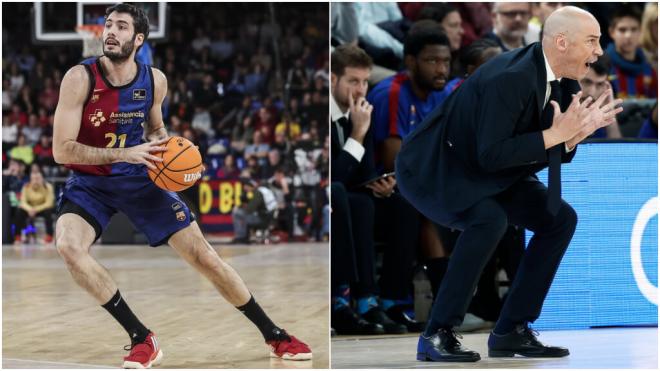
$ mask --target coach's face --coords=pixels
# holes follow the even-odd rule
[[[110,14],[106,19],[103,35],[103,51],[105,56],[112,60],[123,60],[128,59],[137,48],[143,44],[144,36],[142,33],[136,35],[132,16],[127,13],[119,13],[115,11]]]
[[[580,21],[580,26],[576,28],[574,33],[566,36],[566,43],[563,52],[564,63],[566,67],[565,77],[577,80],[583,79],[587,74],[590,64],[596,62],[598,58],[604,54],[599,42],[601,34],[599,25],[595,19],[583,17],[575,21]]]
[[[443,89],[447,81],[450,70],[451,54],[450,48],[444,45],[426,45],[416,57],[406,56],[406,63],[409,70],[411,71],[416,84],[426,90],[439,90]]]
[[[346,112],[350,106],[349,102],[349,98],[351,95],[354,101],[355,101],[359,98],[366,96],[368,87],[368,78],[369,80],[371,70],[369,68],[355,67],[345,67],[343,75],[339,76],[335,74],[331,74],[331,92],[336,102],[342,111]]]

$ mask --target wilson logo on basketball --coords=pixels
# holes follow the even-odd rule
[[[184,174],[184,182],[188,183],[197,181],[197,180],[201,178],[201,173],[197,172],[198,173]]]

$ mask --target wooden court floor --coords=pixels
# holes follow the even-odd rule
[[[223,299],[207,281],[166,245],[155,249],[139,245],[97,245],[92,248],[93,253],[115,278],[124,297],[143,323],[156,333],[164,354],[162,368],[325,368],[329,367],[328,272],[328,243],[233,246],[214,245],[222,257],[238,271],[257,300],[275,323],[309,344],[314,354],[313,361],[296,362],[270,359],[268,350],[259,331],[239,312]],[[2,281],[2,346],[3,368],[113,368],[120,367],[127,352],[122,349],[129,342],[126,333],[112,317],[74,283],[54,247],[27,246],[3,246]]]
[[[539,337],[540,341],[547,344],[567,347],[571,353],[568,357],[555,359],[529,358],[518,357],[512,358],[487,358],[487,343],[488,333],[463,334],[463,339],[459,339],[464,346],[481,354],[481,361],[470,363],[452,363],[420,362],[415,360],[418,335],[387,336],[366,338],[342,337],[333,339],[331,344],[333,369],[351,368],[445,368],[508,369],[516,368],[533,369],[549,368],[570,369],[586,368],[591,369],[615,369],[619,368],[644,369],[658,369],[658,332],[657,328],[614,328],[564,331],[542,331]]]

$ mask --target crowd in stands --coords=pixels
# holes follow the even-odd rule
[[[167,76],[169,90],[163,109],[165,123],[170,135],[184,136],[198,144],[206,165],[205,179],[239,181],[240,176],[272,189],[277,198],[279,211],[276,226],[285,236],[321,240],[328,235],[324,222],[324,206],[327,202],[328,155],[328,34],[326,4],[272,4],[272,10],[267,3],[204,4],[170,3],[168,39],[150,45],[153,55],[148,59]],[[51,148],[54,111],[57,105],[61,79],[68,69],[81,61],[81,45],[32,45],[30,32],[25,32],[25,19],[30,19],[31,4],[14,3],[4,10],[13,14],[13,18],[3,20],[3,123],[2,138],[3,174],[10,172],[10,167],[40,165],[45,177],[60,182],[68,175],[68,169],[54,162]],[[4,189],[21,196],[19,184]],[[23,173],[22,184],[28,181],[27,174]]]
[[[338,109],[331,108],[333,241],[332,258],[332,327],[338,334],[378,334],[419,331],[420,323],[411,317],[412,267],[393,268],[387,264],[396,256],[400,265],[416,264],[425,270],[432,286],[431,294],[437,293],[459,232],[436,225],[420,214],[416,214],[417,224],[410,222],[410,205],[400,201],[382,220],[383,199],[397,199],[397,193],[378,194],[373,187],[358,189],[349,177],[338,179],[336,175],[358,171],[376,174],[391,172],[402,141],[420,122],[482,64],[497,55],[541,40],[543,21],[557,8],[571,3],[379,3],[336,3],[331,8],[332,78],[331,103]],[[595,141],[635,138],[657,140],[657,53],[657,3],[580,3],[574,4],[591,12],[601,24],[601,46],[604,53],[579,83],[584,91],[583,99],[598,97],[609,89],[613,92],[607,99],[622,98],[624,110],[613,124],[596,132],[587,140]],[[498,316],[502,301],[498,285],[503,270],[507,281],[512,282],[525,246],[525,231],[511,224],[484,272],[460,331],[469,331],[489,327]],[[342,122],[348,114],[347,99],[341,90],[344,79],[359,81],[368,77],[369,87],[362,96],[360,88],[354,88],[353,99],[366,98],[366,104],[373,107],[369,130],[358,146],[352,140],[361,124]],[[391,281],[407,282],[407,289],[393,292]],[[367,204],[372,212],[363,212],[358,228],[354,209],[364,210]],[[339,220],[344,218],[353,223],[352,231]],[[382,268],[375,258],[378,252],[383,252]],[[412,249],[416,258],[400,252],[404,249]],[[335,266],[349,268],[336,271]]]

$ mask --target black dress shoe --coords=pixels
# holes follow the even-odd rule
[[[380,335],[385,333],[383,326],[379,324],[371,323],[367,321],[356,313],[348,306],[344,306],[341,309],[333,310],[331,316],[331,327],[335,329],[337,335]]]
[[[391,319],[378,307],[374,307],[362,315],[364,319],[370,322],[382,325],[382,326],[387,334],[404,334],[408,332],[406,326],[402,324],[395,322]]]
[[[480,356],[478,352],[471,351],[463,347],[457,339],[461,337],[452,329],[444,329],[440,328],[437,333],[432,336],[427,338],[423,334],[419,336],[417,352],[417,360],[422,361],[447,362],[475,362],[480,360]]]
[[[528,324],[516,325],[515,330],[505,335],[498,335],[491,331],[488,341],[489,353],[489,357],[513,357],[517,354],[527,357],[533,357],[556,358],[568,356],[570,354],[568,349],[560,347],[547,346],[538,341],[536,337],[538,333],[530,328]]]
[[[387,309],[385,313],[388,317],[395,322],[405,325],[409,332],[422,332],[425,327],[425,323],[419,322],[411,318],[406,314],[403,306],[399,305],[395,305]]]

